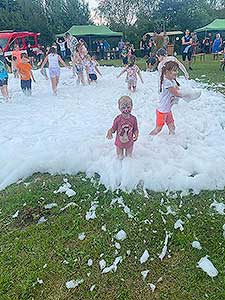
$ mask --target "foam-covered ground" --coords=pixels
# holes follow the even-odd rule
[[[132,97],[134,105],[133,113],[138,119],[140,134],[139,140],[135,143],[133,159],[126,159],[119,161],[115,157],[114,140],[110,141],[105,138],[106,133],[112,124],[114,117],[118,114],[117,101],[119,97],[128,93],[124,78],[116,79],[120,69],[112,67],[100,67],[103,75],[99,80],[97,85],[85,86],[77,86],[71,76],[71,71],[63,68],[57,97],[52,96],[50,82],[43,79],[38,71],[34,72],[37,82],[33,87],[33,95],[29,98],[25,97],[21,91],[18,79],[10,78],[9,85],[12,96],[11,103],[0,103],[0,190],[21,178],[29,176],[35,172],[64,173],[74,174],[80,171],[93,175],[96,171],[100,176],[100,181],[108,187],[114,188],[132,189],[141,181],[145,188],[157,191],[170,190],[183,190],[192,189],[196,191],[203,189],[220,189],[225,186],[225,99],[221,94],[208,90],[202,86],[202,96],[197,100],[187,103],[181,100],[173,108],[176,127],[176,136],[168,136],[167,127],[163,129],[162,133],[151,140],[148,134],[155,124],[155,108],[158,100],[157,79],[158,74],[143,72],[144,86],[138,81],[138,90]],[[193,87],[198,83],[190,82]],[[181,78],[180,83],[187,84]]]

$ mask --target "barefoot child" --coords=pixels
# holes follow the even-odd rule
[[[89,85],[92,82],[97,82],[97,72],[101,77],[102,75],[98,68],[98,64],[95,56],[90,57],[88,54],[86,57],[87,61],[86,62],[86,71]]]
[[[165,124],[167,125],[169,130],[169,134],[175,134],[175,128],[173,116],[171,110],[173,104],[176,98],[181,96],[179,88],[179,84],[176,79],[179,66],[176,62],[170,61],[163,65],[162,70],[160,81],[160,99],[158,107],[156,111],[156,125],[155,129],[150,132],[150,135],[157,135],[162,129]]]
[[[126,79],[128,83],[128,89],[133,92],[137,91],[136,90],[137,80],[137,74],[143,84],[143,81],[139,67],[135,64],[136,57],[133,54],[130,58],[130,64],[125,67],[122,71],[117,77],[118,79],[123,73],[127,72],[127,76]]]
[[[47,62],[49,63],[49,74],[51,81],[53,93],[55,95],[57,95],[57,87],[59,82],[60,72],[60,67],[59,62],[64,66],[70,68],[70,67],[66,65],[66,63],[62,60],[61,56],[57,54],[57,49],[56,51],[55,47],[51,47],[41,66],[41,73],[44,67]]]
[[[133,106],[131,98],[128,96],[122,96],[118,101],[119,110],[121,111],[121,114],[116,117],[113,123],[113,127],[109,129],[107,133],[107,137],[108,139],[112,139],[113,137],[113,133],[117,132],[116,133],[116,138],[115,142],[117,155],[119,159],[123,159],[125,155],[126,156],[132,157],[133,146],[134,142],[138,139],[138,127],[136,117],[131,114],[132,108]]]
[[[17,68],[21,79],[21,88],[25,95],[30,96],[31,96],[31,91],[32,79],[35,83],[35,80],[32,71],[32,67],[29,61],[28,55],[26,53],[22,53],[24,54],[21,54],[21,62],[17,64]]]
[[[74,69],[75,67],[75,72],[77,75],[77,84],[79,85],[81,82],[84,86],[85,82],[84,77],[84,61],[81,56],[79,52],[80,45],[78,43],[78,46],[76,48],[76,52],[74,52],[73,60],[72,61]]]

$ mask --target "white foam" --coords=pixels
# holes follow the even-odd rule
[[[186,191],[192,188],[196,193],[202,189],[212,190],[223,189],[225,183],[225,113],[225,103],[223,95],[209,90],[202,85],[202,94],[200,98],[189,103],[182,101],[172,107],[176,126],[176,136],[169,136],[166,126],[160,134],[151,141],[148,135],[149,131],[155,126],[155,110],[158,99],[158,73],[142,72],[145,85],[138,84],[136,93],[132,94],[133,104],[133,114],[137,117],[140,133],[139,139],[134,146],[133,159],[125,159],[121,162],[116,159],[114,141],[110,141],[105,138],[106,132],[112,125],[113,120],[119,113],[117,106],[117,101],[120,96],[128,94],[127,86],[123,79],[115,80],[122,68],[106,67],[100,67],[103,74],[96,86],[77,86],[75,81],[71,81],[71,71],[63,68],[61,72],[61,77],[57,97],[52,96],[50,82],[42,78],[39,71],[33,71],[37,84],[33,85],[32,97],[26,98],[20,89],[20,83],[10,75],[9,82],[9,87],[12,98],[10,103],[1,104],[0,117],[1,121],[0,144],[0,190],[22,178],[26,178],[36,172],[55,174],[75,174],[80,171],[86,172],[89,177],[96,173],[100,174],[100,180],[107,188],[129,190],[135,188],[141,180],[145,189],[157,191],[169,190],[173,191],[178,190]],[[191,86],[200,88],[197,83],[191,80]],[[179,78],[180,85],[184,85],[184,80]]]
[[[202,257],[199,261],[197,265],[197,267],[201,268],[203,271],[207,273],[210,277],[214,277],[218,275],[218,271],[217,270],[214,266],[212,262],[208,259],[208,256],[204,256],[206,257]]]

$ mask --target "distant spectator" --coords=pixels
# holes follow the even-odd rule
[[[123,49],[125,44],[122,38],[121,38],[119,42],[118,43],[119,54],[120,56]]]
[[[67,47],[70,51],[70,56],[73,57],[74,55],[74,53],[76,49],[77,43],[78,45],[78,40],[68,32],[65,35],[65,40],[67,44]]]
[[[184,62],[188,59],[189,66],[189,70],[192,70],[192,61],[193,49],[192,42],[193,44],[192,38],[190,34],[190,32],[188,29],[185,31],[185,35],[182,38],[182,58]]]
[[[197,46],[198,48],[199,43],[198,39],[197,34],[196,32],[192,32],[191,35],[192,41],[193,51],[193,55],[196,55],[197,51]]]
[[[167,50],[169,42],[169,38],[166,31],[164,31],[163,36],[163,48]]]
[[[203,38],[203,52],[207,54],[211,53],[212,37],[211,33],[208,33],[208,36],[205,36],[204,40]]]
[[[159,30],[155,32],[154,36],[154,40],[156,51],[161,48],[163,48],[164,42],[164,37],[160,32]]]
[[[127,65],[128,63],[128,50],[126,45],[125,43],[121,53],[121,57],[122,59],[123,65]]]
[[[146,33],[142,38],[140,42],[140,44],[141,56],[143,57],[147,55],[148,55],[148,50],[149,50],[148,46],[148,42],[147,38],[148,36]]]
[[[107,40],[105,40],[103,41],[104,51],[104,59],[107,59],[108,58],[108,54],[110,50],[110,45]]]
[[[218,53],[221,51],[222,43],[222,39],[219,33],[218,34],[217,32],[216,37],[213,43],[212,50],[213,58],[215,61],[216,57],[218,57]]]
[[[102,40],[100,40],[99,43],[100,57],[101,60],[105,59],[104,58],[104,44]]]
[[[44,52],[44,47],[39,44],[38,43],[38,47],[36,55],[38,64],[43,60]]]
[[[27,49],[26,49],[29,60],[32,67],[33,67],[34,62],[35,54],[32,48],[31,49],[31,45],[30,42],[27,46]]]
[[[66,42],[60,39],[60,41],[57,37],[56,43],[59,45],[60,49],[61,56],[63,60],[66,58],[66,45],[65,47]]]

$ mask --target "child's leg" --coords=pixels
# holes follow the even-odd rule
[[[152,130],[149,134],[150,135],[154,135],[152,136],[156,135],[162,130],[163,126],[159,127],[161,126],[156,126],[155,129]]]
[[[133,148],[133,144],[131,147],[125,150],[125,156],[130,157],[132,157]]]
[[[84,85],[85,85],[84,75],[83,72],[80,74],[80,80],[83,86]]]
[[[155,136],[153,135],[157,135],[162,129],[165,123],[165,118],[166,114],[164,113],[162,113],[157,110],[156,111],[156,127],[148,134]]]
[[[116,147],[116,149],[117,157],[122,160],[124,157],[124,153],[123,149],[121,149],[118,147]]]
[[[59,76],[56,76],[56,89],[59,83]]]
[[[175,133],[175,127],[174,122],[167,124],[169,130],[169,134],[172,135],[176,134]]]
[[[169,112],[166,117],[166,123],[169,130],[169,134],[172,135],[176,134],[175,133],[175,128],[174,121],[173,117],[172,112]]]
[[[6,85],[5,84],[2,88],[2,93],[3,97],[7,100],[9,99],[8,86]]]
[[[57,90],[57,86],[56,77],[52,78],[51,79],[52,89],[54,94],[56,95]]]
[[[27,81],[27,95],[30,96],[31,96],[31,86],[32,82],[31,79]]]

